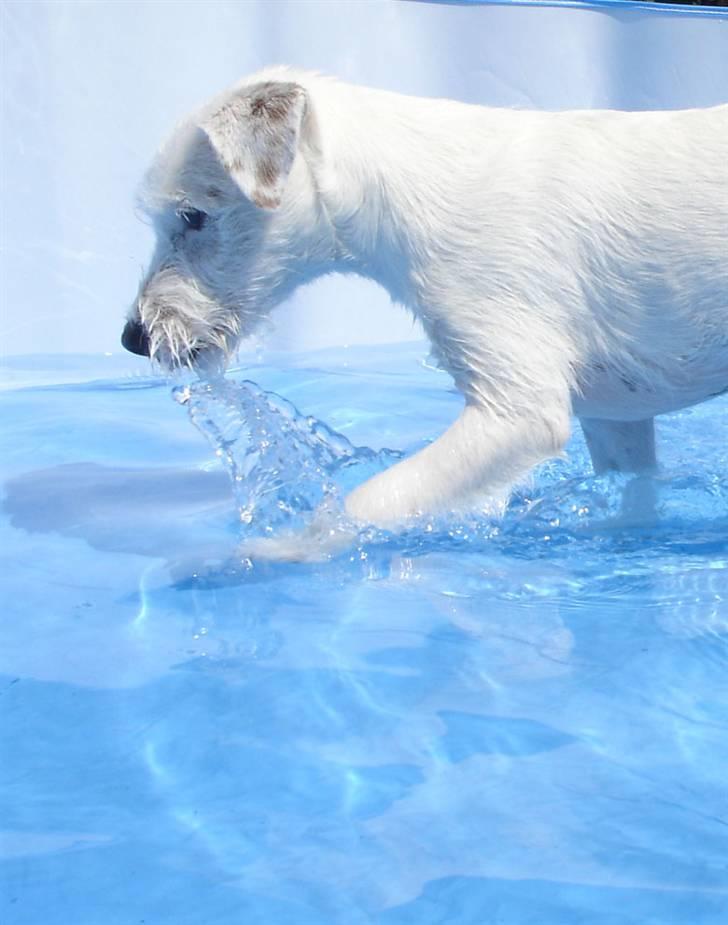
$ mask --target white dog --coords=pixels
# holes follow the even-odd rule
[[[655,464],[653,416],[708,399],[728,389],[728,107],[671,112],[588,111],[553,113],[494,109],[365,89],[306,72],[275,67],[248,78],[197,112],[174,132],[149,172],[142,199],[157,231],[158,246],[123,335],[124,346],[169,365],[194,363],[211,352],[227,356],[269,311],[297,286],[330,272],[357,273],[377,281],[422,321],[435,353],[466,399],[463,413],[437,441],[360,486],[346,498],[346,511],[355,520],[390,526],[419,513],[462,507],[475,497],[510,485],[535,464],[562,451],[569,435],[572,412],[580,417],[595,469],[650,470]]]

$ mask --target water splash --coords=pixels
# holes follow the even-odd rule
[[[243,532],[249,534],[270,534],[312,513],[323,505],[334,508],[351,487],[401,458],[400,452],[384,449],[379,451],[355,446],[344,436],[314,417],[301,414],[293,404],[275,393],[262,390],[255,382],[215,379],[177,387],[173,391],[174,399],[186,406],[191,421],[208,441],[230,475]]]
[[[724,557],[726,549],[725,530],[728,519],[728,479],[712,470],[652,478],[615,474],[592,476],[584,445],[578,439],[571,445],[569,458],[549,461],[538,468],[527,486],[516,489],[500,511],[494,510],[492,499],[484,498],[479,510],[422,517],[395,533],[369,528],[360,532],[353,554],[373,562],[377,555],[419,555],[456,549],[528,559],[562,558],[576,545],[584,555],[598,555],[617,548],[624,554],[647,546],[652,550],[707,550]],[[219,379],[183,385],[174,390],[174,398],[186,407],[192,423],[204,435],[230,475],[241,526],[241,538],[276,535],[310,526],[316,511],[329,511],[324,527],[344,523],[340,501],[354,486],[400,459],[402,453],[354,446],[347,438],[313,416],[302,415],[291,402],[250,382]]]

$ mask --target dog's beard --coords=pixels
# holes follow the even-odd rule
[[[164,369],[177,369],[181,367],[197,368],[203,365],[224,366],[235,352],[240,339],[240,315],[238,307],[222,306],[210,297],[191,279],[170,271],[162,271],[155,277],[145,293],[140,310],[140,321],[148,333],[150,358]]]

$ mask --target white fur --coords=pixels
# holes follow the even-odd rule
[[[582,417],[595,468],[650,469],[654,464],[653,416],[704,400],[728,388],[728,105],[702,110],[633,113],[598,111],[552,113],[493,109],[451,101],[416,98],[354,86],[309,73],[277,68],[254,75],[200,110],[175,132],[149,172],[144,197],[158,231],[158,249],[132,316],[145,324],[158,357],[186,363],[192,349],[230,351],[294,287],[329,272],[354,272],[376,280],[422,321],[437,356],[465,397],[465,410],[449,430],[431,445],[364,484],[347,498],[347,511],[356,519],[389,526],[419,513],[456,507],[511,483],[539,461],[560,452],[568,438],[572,412]],[[182,234],[176,210],[192,206],[210,215],[204,230]]]

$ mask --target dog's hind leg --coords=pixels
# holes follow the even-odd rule
[[[654,418],[636,421],[619,421],[581,417],[580,422],[590,454],[594,471],[598,475],[608,471],[615,471],[633,473],[649,473],[656,469]]]
[[[559,454],[568,439],[570,426],[568,405],[550,407],[542,412],[531,410],[519,417],[500,415],[474,404],[468,404],[455,422],[443,435],[420,451],[370,479],[351,493],[345,501],[346,513],[355,520],[385,527],[393,527],[414,516],[454,510],[469,506],[479,497],[487,493],[500,492],[525,475],[531,467],[545,459]]]

